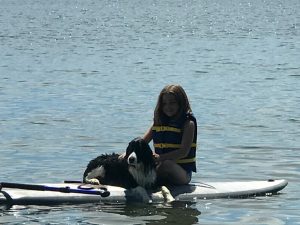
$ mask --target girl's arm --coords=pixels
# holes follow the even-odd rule
[[[175,151],[173,151],[169,153],[163,154],[159,156],[158,161],[163,161],[168,159],[171,160],[175,160],[183,158],[187,156],[191,147],[193,140],[194,136],[195,124],[193,121],[190,120],[186,122],[185,121],[183,135],[181,144],[179,149]]]
[[[151,143],[150,142],[152,139],[152,129],[153,125],[150,126],[150,127],[146,132],[143,137],[143,138],[147,143]]]

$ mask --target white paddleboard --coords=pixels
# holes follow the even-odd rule
[[[122,188],[113,186],[105,186],[107,190],[106,193],[109,196],[103,197],[95,193],[104,190],[77,183],[52,183],[48,184],[34,184],[31,186],[38,185],[44,185],[48,187],[68,189],[78,191],[79,193],[67,193],[56,191],[26,190],[26,189],[2,187],[0,193],[0,204],[15,205],[42,205],[65,204],[93,203],[96,202],[122,202],[135,201],[137,196],[129,190],[126,190]],[[194,201],[198,199],[229,198],[243,198],[268,195],[276,194],[285,187],[289,183],[285,180],[269,180],[265,181],[250,181],[218,182],[192,183],[188,185],[169,187],[171,193],[176,200],[190,201]],[[153,193],[148,193],[154,203],[164,201],[164,199],[160,192]],[[82,191],[86,191],[88,193],[80,193]]]

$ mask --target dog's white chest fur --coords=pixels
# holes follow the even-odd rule
[[[149,172],[145,174],[146,173],[144,173],[140,171],[144,171],[143,165],[142,164],[138,164],[137,167],[129,167],[129,171],[134,178],[138,185],[143,187],[145,188],[150,187],[155,183],[156,179],[156,172],[154,169],[149,171]]]

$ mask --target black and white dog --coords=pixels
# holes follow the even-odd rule
[[[104,154],[97,157],[89,162],[83,176],[83,182],[86,183],[107,185],[118,186],[126,189],[130,189],[134,192],[138,193],[143,202],[147,202],[151,201],[147,193],[146,189],[151,189],[156,188],[156,167],[152,151],[148,144],[141,138],[136,138],[130,142],[126,150],[125,156],[120,158],[120,154]],[[170,202],[174,200],[167,187],[161,187],[161,192],[165,201]]]

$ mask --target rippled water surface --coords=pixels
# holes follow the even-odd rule
[[[198,173],[193,176],[193,181],[213,181],[287,179],[290,184],[276,196],[247,199],[204,200],[193,202],[176,202],[170,205],[108,204],[46,207],[42,206],[15,206],[9,209],[0,208],[0,224],[191,224],[300,224],[300,195],[299,188],[300,160],[300,46],[300,4],[299,0],[281,1],[236,0],[232,1],[180,0],[147,1],[127,0],[98,1],[40,0],[32,1],[0,0],[0,156],[0,181],[21,182],[27,183],[58,182],[68,179],[80,179],[88,161],[99,154],[106,152],[122,152],[131,138],[142,135],[150,124],[159,91],[168,83],[179,83],[185,88],[198,121],[199,139],[197,158]]]

